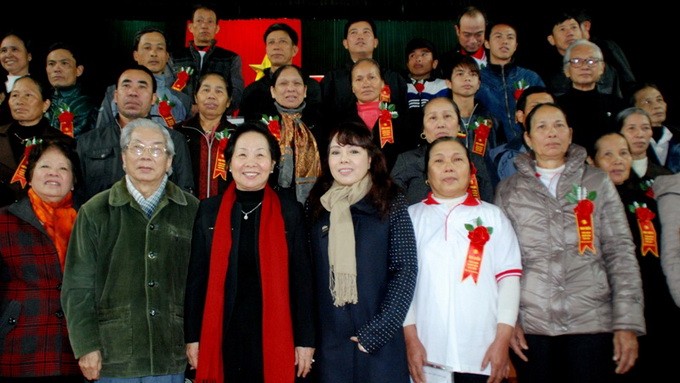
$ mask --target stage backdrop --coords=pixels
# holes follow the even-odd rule
[[[298,46],[298,52],[293,60],[293,64],[300,66],[302,65],[302,58],[303,46],[301,20],[299,19],[279,18],[281,19],[259,19],[237,20],[219,20],[219,30],[216,36],[217,46],[230,50],[239,54],[242,60],[242,72],[246,87],[257,78],[258,71],[270,66],[267,59],[263,34],[270,25],[276,23],[285,23],[289,25],[297,32],[299,37]],[[188,46],[189,41],[193,39],[193,35],[189,32],[187,23],[185,46]]]

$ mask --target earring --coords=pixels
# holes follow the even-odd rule
[[[425,180],[425,183],[428,187],[430,185],[428,180]]]
[[[420,134],[421,139],[425,140],[426,138],[425,134],[424,132]]]

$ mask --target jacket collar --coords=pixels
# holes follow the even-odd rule
[[[585,163],[587,156],[586,150],[581,146],[572,143],[567,150],[565,168],[563,172],[563,176],[569,175],[581,169]],[[515,157],[515,164],[519,173],[534,178],[536,177],[535,162],[533,156],[529,153],[523,153]]]
[[[126,185],[125,176],[122,179],[118,181],[111,187],[108,201],[111,206],[122,206],[134,202],[136,205],[136,202],[132,196],[128,191]],[[158,209],[166,205],[170,202],[173,202],[178,205],[183,206],[188,205],[188,201],[182,190],[169,180],[166,185],[165,192],[158,205],[157,209]]]
[[[8,207],[8,211],[37,229],[42,233],[47,234],[43,226],[38,219],[35,214],[33,210],[28,197],[19,200]]]
[[[506,73],[512,69],[516,66],[515,62],[513,57],[510,62],[504,65],[496,64],[491,63],[490,59],[487,64],[487,67],[494,72],[499,73]]]

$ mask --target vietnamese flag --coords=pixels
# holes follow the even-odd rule
[[[246,86],[255,81],[258,72],[250,66],[266,68],[269,60],[265,60],[266,54],[265,44],[263,35],[265,31],[271,24],[278,23],[285,23],[292,27],[298,34],[298,52],[293,59],[293,64],[301,66],[302,60],[302,27],[300,19],[278,18],[270,19],[228,20],[219,20],[219,30],[215,38],[217,41],[217,46],[230,50],[240,55],[242,62],[242,75]],[[185,46],[188,46],[189,41],[193,39],[193,35],[189,31],[187,23]]]

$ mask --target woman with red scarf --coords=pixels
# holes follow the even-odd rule
[[[80,371],[69,342],[65,318],[60,302],[60,289],[66,252],[72,228],[77,214],[73,202],[73,190],[80,173],[79,161],[73,145],[61,139],[47,139],[30,147],[25,175],[28,182],[28,196],[0,210],[0,382],[82,382]]]
[[[293,383],[296,377],[305,377],[312,368],[314,350],[313,291],[309,286],[312,270],[307,244],[301,204],[285,194],[277,194],[268,182],[281,155],[277,139],[261,123],[244,123],[231,136],[225,154],[232,182],[224,193],[201,201],[194,227],[185,302],[185,337],[190,366],[196,369],[196,383],[244,382],[255,383]]]

